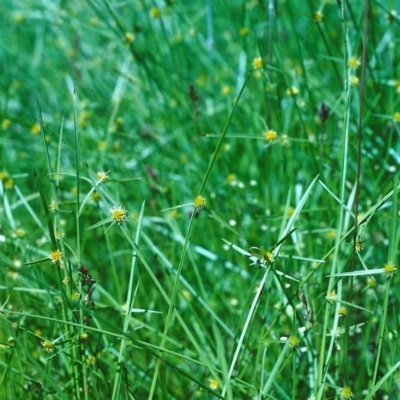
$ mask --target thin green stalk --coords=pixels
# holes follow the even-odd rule
[[[211,160],[202,182],[198,195],[202,195],[203,192],[209,178],[211,171],[216,160],[218,154],[221,148],[229,126],[239,101],[246,85],[253,70],[250,70],[243,84],[235,101],[226,123],[223,129],[219,140]]]
[[[372,380],[370,384],[370,389],[374,388],[376,382],[378,371],[380,365],[382,348],[385,328],[386,327],[387,313],[388,303],[391,283],[391,279],[388,279],[386,283],[386,288],[384,296],[384,301],[382,307],[382,315],[380,319],[380,323],[376,343],[377,341],[377,350],[376,354],[374,370]]]
[[[344,223],[344,217],[346,212],[345,201],[345,189],[347,172],[348,158],[349,126],[350,120],[351,98],[351,93],[350,86],[348,82],[347,59],[347,31],[344,17],[345,5],[345,1],[342,1],[341,9],[344,41],[344,56],[345,88],[347,97],[345,114],[344,115],[344,122],[341,149],[342,160],[341,165],[341,171],[340,202],[339,217],[337,225],[334,252],[327,292],[330,293],[334,288],[337,279],[331,276],[336,273],[339,263],[339,258],[340,244],[342,240]],[[329,350],[327,354],[325,353],[326,343],[331,312],[331,308],[328,302],[326,305],[320,350],[320,354],[318,363],[317,396],[317,400],[321,400],[323,395],[324,383],[330,361],[329,359],[335,338],[334,334],[332,334]],[[336,313],[335,320],[333,324],[333,330],[337,326]]]
[[[125,304],[126,304],[126,311],[124,323],[123,332],[127,332],[128,330],[131,318],[133,303],[134,302],[133,289],[135,271],[137,260],[137,250],[136,250],[139,246],[141,230],[144,212],[144,207],[145,203],[143,202],[138,220],[135,238],[134,242],[134,246],[132,250],[132,257],[130,273],[127,296]],[[115,375],[113,391],[112,396],[112,400],[115,400],[119,398],[119,391],[122,377],[121,372],[121,365],[125,357],[126,339],[124,338],[121,342],[117,366],[117,370]]]
[[[269,392],[272,385],[275,380],[279,370],[285,360],[287,354],[290,348],[291,348],[289,344],[289,340],[287,340],[279,356],[274,365],[274,367],[270,374],[268,379],[264,387],[261,392],[262,396],[267,396],[268,392]]]
[[[192,213],[190,220],[181,255],[177,271],[171,296],[167,315],[164,329],[162,339],[160,345],[160,350],[165,347],[166,340],[172,319],[175,304],[175,300],[178,289],[179,280],[183,267],[186,251],[189,243],[189,239],[193,225],[195,216],[195,212]],[[157,361],[155,370],[150,390],[148,400],[152,399],[154,395],[160,367],[162,360],[162,349]]]

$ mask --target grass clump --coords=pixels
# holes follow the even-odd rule
[[[397,268],[399,264],[399,162],[400,84],[397,49],[400,25],[395,1],[306,3],[241,1],[233,2],[126,2],[89,0],[78,4],[24,1],[18,4],[5,0],[1,15],[4,39],[0,46],[2,64],[0,186],[0,276],[0,398],[20,398],[28,392],[32,399],[372,399],[395,398],[399,393],[399,301]]]

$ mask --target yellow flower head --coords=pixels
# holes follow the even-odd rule
[[[125,39],[127,43],[133,43],[133,42],[135,38],[135,37],[131,32],[127,32],[126,34],[125,32]]]
[[[288,88],[286,92],[288,96],[292,96],[292,97],[297,95],[299,91],[297,87],[293,86],[289,88]]]
[[[30,131],[32,134],[37,135],[39,133],[40,133],[41,128],[39,123],[36,123],[31,126]]]
[[[49,257],[50,261],[54,264],[59,265],[60,262],[62,258],[62,252],[58,249],[54,251],[51,251]]]
[[[254,68],[258,69],[263,67],[263,62],[261,57],[257,57],[256,59],[255,57],[252,64]]]
[[[195,198],[194,202],[194,206],[201,209],[205,207],[206,205],[206,200],[203,196],[199,195]]]
[[[246,27],[242,27],[239,32],[241,36],[244,36],[248,34],[249,33],[249,29]]]
[[[125,209],[120,206],[117,206],[110,209],[111,216],[114,221],[119,225],[129,218],[128,217]]]
[[[158,18],[161,16],[161,12],[160,9],[156,8],[152,8],[150,11],[150,16],[153,18]]]
[[[339,392],[340,398],[342,400],[348,400],[353,398],[354,396],[354,394],[352,392],[350,387],[348,386],[344,386],[346,387],[340,388]]]
[[[297,347],[300,343],[300,341],[297,336],[291,336],[288,341],[290,347],[293,348]]]
[[[222,89],[223,94],[225,95],[229,95],[231,92],[231,88],[228,86],[224,86]]]
[[[359,83],[359,78],[356,76],[352,75],[351,77],[350,75],[350,85],[353,86],[357,86]]]
[[[394,265],[394,264],[390,262],[386,264],[385,265],[383,269],[386,276],[388,278],[392,277],[395,273],[397,269]]]
[[[80,296],[78,292],[73,292],[71,295],[71,300],[74,301],[78,301]]]
[[[41,344],[44,350],[44,351],[49,352],[53,352],[54,350],[54,344],[51,342],[47,340],[46,340],[41,343]]]
[[[323,17],[323,14],[319,11],[317,11],[313,13],[313,17],[314,21],[318,23],[322,21]]]
[[[100,180],[98,181],[103,181],[107,179],[108,177],[108,176],[104,171],[101,171],[97,172],[97,178]]]
[[[89,336],[86,332],[82,332],[79,336],[79,342],[84,343],[88,341],[89,337]]]
[[[337,296],[335,290],[333,290],[329,292],[326,297],[326,300],[332,304],[335,299],[336,301]]]
[[[219,385],[218,386],[218,381],[215,379],[210,378],[209,381],[209,387],[213,390],[217,390]]]
[[[400,122],[400,112],[395,112],[393,116],[393,121],[396,122]]]
[[[339,317],[342,317],[347,315],[347,311],[346,307],[343,306],[339,308],[338,313]]]
[[[269,129],[264,135],[267,141],[269,142],[273,142],[277,137],[277,132],[271,129]]]
[[[351,68],[355,69],[356,68],[361,65],[361,64],[360,60],[356,57],[351,57],[348,61],[348,67]]]

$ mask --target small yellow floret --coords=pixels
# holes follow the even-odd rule
[[[127,43],[133,43],[133,42],[135,39],[135,37],[133,33],[129,32],[125,33],[125,39]]]
[[[337,296],[335,290],[333,290],[329,292],[326,297],[326,300],[332,304],[335,299],[336,301]]]
[[[231,88],[228,86],[224,86],[222,89],[223,94],[225,95],[229,95],[231,92]]]
[[[288,341],[290,347],[293,348],[297,347],[300,343],[300,341],[297,336],[291,336]]]
[[[323,17],[323,14],[319,11],[317,11],[313,13],[313,17],[314,21],[318,23],[322,21]]]
[[[213,390],[217,390],[219,385],[218,386],[218,381],[215,379],[211,379],[213,378],[209,379],[209,387]]]
[[[128,217],[125,209],[120,206],[117,206],[111,209],[110,210],[111,216],[112,218],[118,225],[125,221]]]
[[[39,123],[36,123],[31,126],[30,131],[32,134],[37,135],[39,133],[40,133],[41,128]]]
[[[57,250],[50,252],[49,258],[52,263],[58,265],[60,262],[62,258],[62,253],[58,248]]]
[[[53,352],[54,350],[54,344],[51,342],[47,340],[45,340],[45,341],[41,343],[41,344],[43,348],[46,352]]]
[[[295,96],[297,95],[299,91],[297,87],[293,86],[290,88],[288,88],[286,92],[288,96]]]
[[[71,300],[74,301],[78,301],[80,296],[78,292],[73,292],[71,295]]]
[[[360,60],[356,57],[351,57],[348,61],[348,67],[351,68],[355,69],[356,68],[361,64]]]
[[[150,11],[150,14],[152,18],[159,18],[161,15],[161,13],[160,9],[156,8],[152,8]]]
[[[396,122],[400,122],[400,112],[395,112],[393,116],[393,121]]]
[[[86,359],[86,363],[89,365],[94,365],[96,361],[96,358],[94,356],[90,356]]]
[[[264,135],[267,141],[269,142],[273,142],[277,137],[277,132],[275,130],[269,129]]]
[[[98,171],[100,172],[96,172],[98,173],[96,174],[99,181],[103,181],[107,179],[108,177],[108,176],[105,172],[101,171]]]
[[[345,316],[347,315],[347,311],[346,307],[343,306],[339,308],[338,313],[339,317]]]
[[[196,208],[200,208],[200,209],[205,207],[206,205],[206,199],[202,196],[200,195],[196,197],[194,201],[194,205]]]
[[[350,85],[353,86],[357,86],[359,83],[359,78],[356,76],[352,75],[351,77],[350,75]]]
[[[258,69],[263,67],[263,62],[261,57],[258,57],[254,59],[252,64],[254,68]]]
[[[352,392],[350,387],[346,386],[339,390],[340,399],[343,400],[348,400],[353,398],[354,396],[354,394]]]
[[[249,29],[246,27],[242,27],[239,32],[241,36],[244,36],[248,34],[249,33]]]
[[[386,264],[385,264],[384,268],[384,272],[387,278],[388,278],[394,275],[397,269],[394,265],[394,264],[390,262]]]

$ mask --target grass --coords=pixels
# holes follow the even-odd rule
[[[0,287],[0,397],[9,400],[29,396],[33,399],[392,399],[400,396],[399,344],[400,318],[398,285],[399,245],[400,82],[399,54],[400,21],[398,0],[354,2],[223,1],[207,2],[90,0],[77,3],[4,0],[2,16],[1,66],[0,245],[1,274]]]

